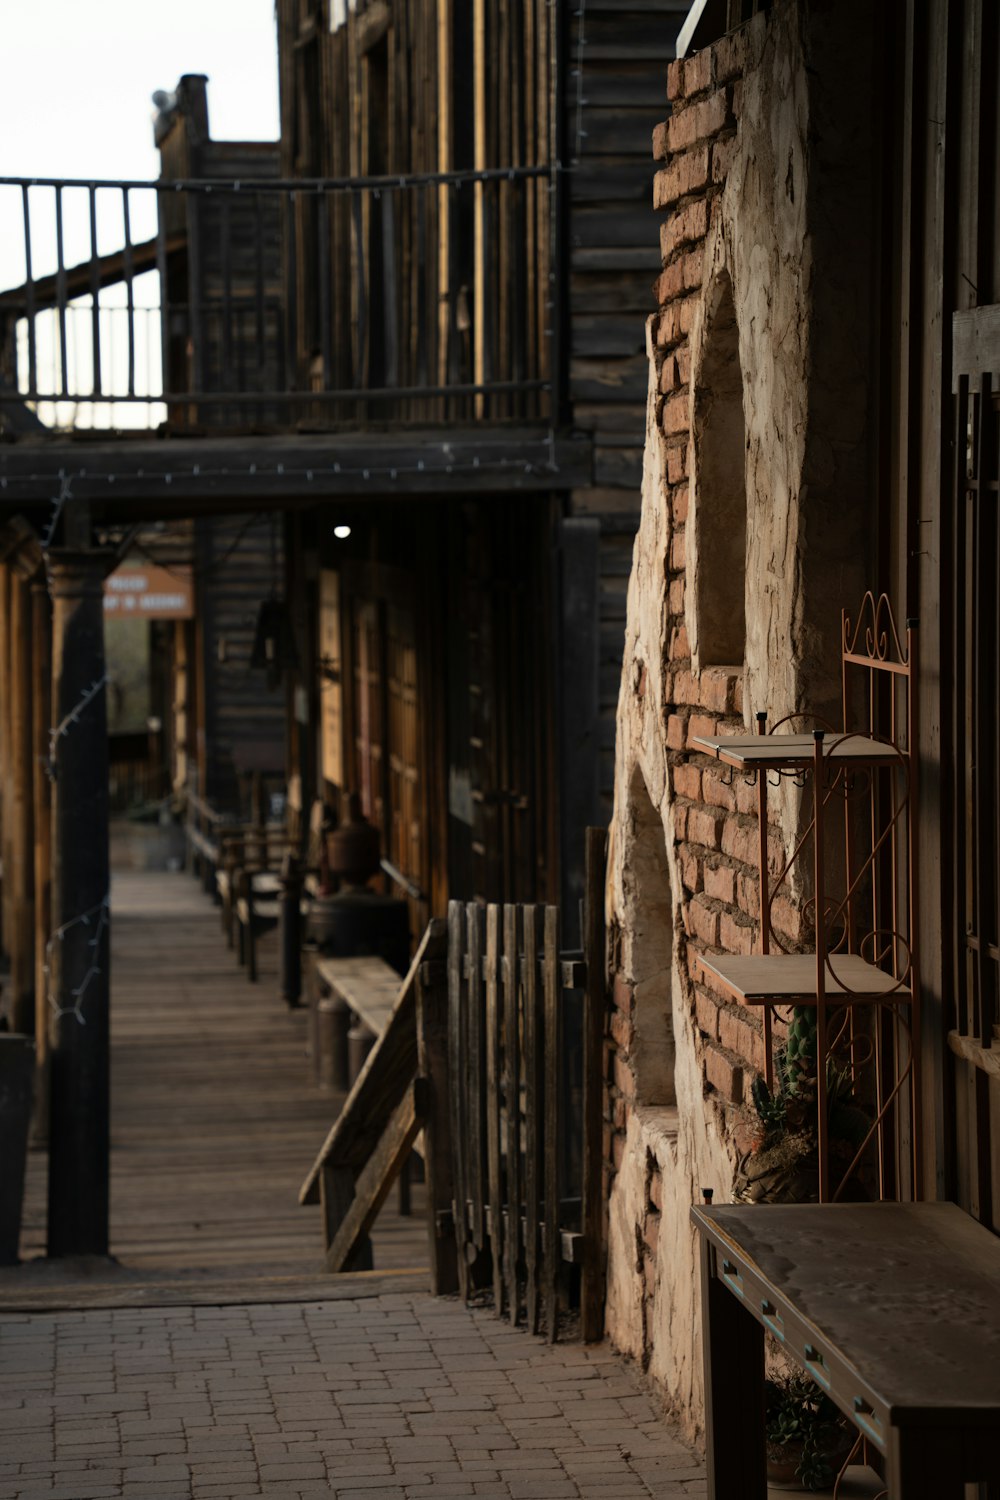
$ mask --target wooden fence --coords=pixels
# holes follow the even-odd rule
[[[578,1308],[580,1337],[590,1342],[602,1336],[605,1283],[602,1154],[603,1035],[605,1007],[604,830],[588,829],[583,951],[561,952],[559,910],[553,906],[450,904],[447,924],[431,921],[390,1016],[301,1190],[300,1202],[322,1202],[328,1271],[371,1265],[367,1233],[421,1128],[426,1176],[432,1286],[437,1293],[460,1291],[467,1301],[492,1290],[495,1312],[553,1341],[573,1327]]]

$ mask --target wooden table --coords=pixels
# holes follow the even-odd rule
[[[763,1388],[764,1331],[772,1333],[799,1366],[813,1376],[885,1460],[891,1500],[963,1500],[965,1482],[981,1482],[986,1500],[1000,1500],[1000,1240],[948,1202],[694,1207],[691,1216],[701,1236],[709,1500],[766,1500]]]

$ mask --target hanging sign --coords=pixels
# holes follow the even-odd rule
[[[163,620],[192,618],[194,614],[194,593],[191,569],[125,563],[106,579],[104,587],[104,610],[107,615]]]

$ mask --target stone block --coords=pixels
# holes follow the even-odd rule
[[[695,897],[689,903],[688,911],[691,933],[704,947],[711,948],[717,947],[719,942],[720,916],[718,909],[702,904],[702,899]]]
[[[719,848],[726,820],[718,812],[702,806],[693,806],[688,811],[687,833],[689,841],[715,851]]]
[[[706,865],[703,874],[705,893],[727,905],[733,904],[735,895],[736,874],[732,866],[722,864]]]
[[[706,1048],[704,1062],[706,1079],[709,1085],[730,1103],[737,1104],[742,1102],[744,1069],[742,1064],[711,1045]]]
[[[681,762],[673,766],[672,777],[675,794],[696,801],[701,801],[702,772],[699,766],[685,762]]]
[[[708,229],[709,217],[709,205],[705,199],[695,199],[667,216],[660,226],[660,246],[662,259],[665,265],[681,247],[704,239]]]
[[[672,153],[684,151],[696,143],[715,136],[733,122],[731,91],[724,87],[695,102],[674,111],[666,124],[666,147]]]
[[[711,146],[704,144],[678,154],[670,161],[669,165],[655,174],[653,188],[653,206],[655,210],[668,209],[688,196],[704,191],[711,178]]]

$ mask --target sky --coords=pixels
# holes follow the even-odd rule
[[[172,91],[183,73],[207,74],[210,129],[214,139],[275,140],[278,135],[277,62],[273,0],[0,0],[0,177],[155,180],[160,160],[153,142],[154,90]],[[20,285],[26,277],[20,188],[0,186],[0,287]],[[55,269],[54,193],[45,187],[30,191],[33,272],[36,279]],[[89,256],[89,220],[85,192],[63,194],[65,262],[71,266]],[[98,194],[98,249],[103,252],[119,249],[123,234],[120,193]],[[159,333],[152,313],[138,332],[139,389],[160,389],[142,382],[159,378]],[[37,321],[40,387],[55,390],[55,319],[46,313]],[[139,192],[129,198],[134,243],[156,231],[156,195]],[[86,366],[89,314],[70,318],[71,366],[79,347]],[[135,282],[136,302],[156,302],[157,278],[146,276]],[[102,304],[122,301],[122,287],[102,293]],[[107,313],[109,346],[121,318]],[[147,420],[135,408],[115,420]],[[105,409],[100,424],[113,418]]]
[[[214,138],[277,139],[278,130],[277,83],[274,0],[0,0],[3,86],[0,90],[0,176],[117,177],[152,178],[159,171],[152,133],[152,92],[172,89],[183,72],[208,74],[210,125]]]

